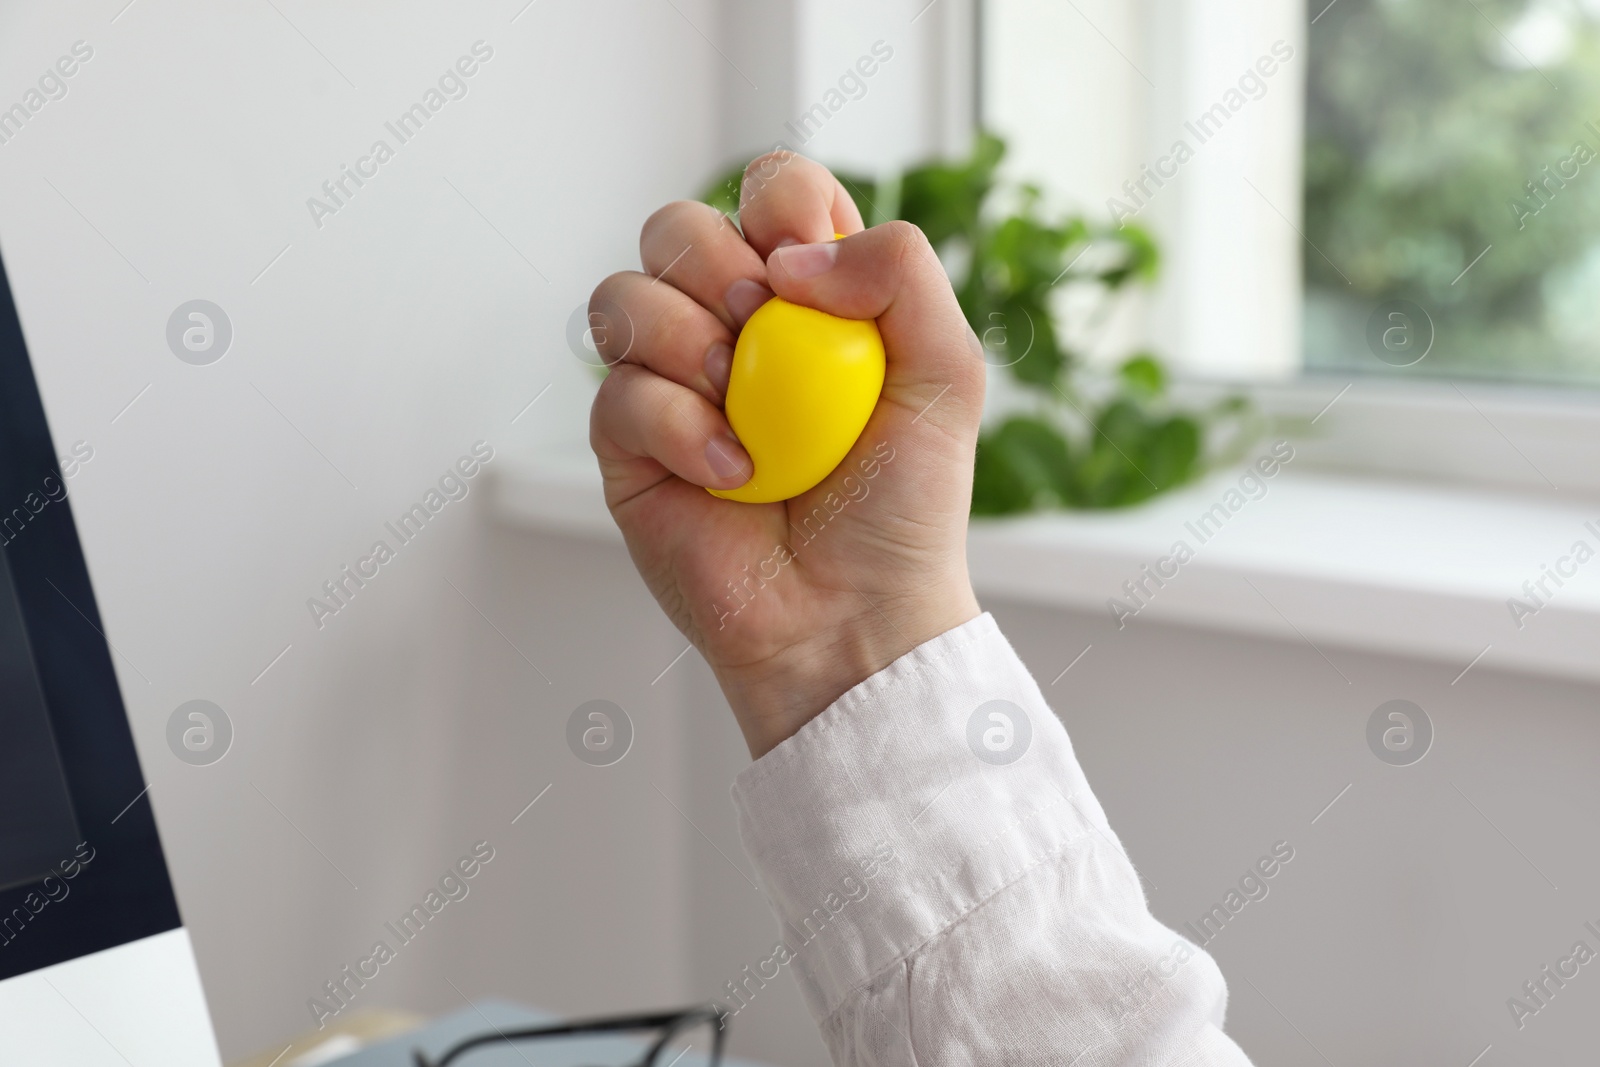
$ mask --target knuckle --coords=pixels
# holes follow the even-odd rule
[[[746,182],[771,180],[784,167],[804,158],[789,149],[778,148],[756,157],[745,167],[744,178]]]
[[[608,436],[606,429],[608,418],[616,403],[616,387],[614,383],[615,372],[602,380],[591,405],[589,417],[589,441],[591,449],[598,452]]]
[[[649,395],[640,395],[636,418],[643,436],[650,444],[650,451],[659,458],[692,454],[692,446],[700,435],[699,424],[693,398],[680,396],[680,388],[658,378],[647,391]]]
[[[647,245],[650,239],[667,225],[673,212],[674,204],[670,203],[657,209],[647,217],[641,227],[640,236],[641,246]]]
[[[620,362],[611,366],[598,388],[591,409],[591,439],[617,437],[623,430],[636,431],[649,421],[642,412],[647,406],[643,393],[648,384],[649,372],[630,362]]]
[[[903,282],[915,269],[918,258],[928,247],[927,239],[920,228],[909,222],[902,220],[892,220],[884,225],[893,239],[890,243],[895,278]]]
[[[932,251],[931,245],[921,228],[907,220],[892,220],[884,224],[897,239],[902,257],[908,252],[918,254]]]
[[[641,245],[647,245],[652,238],[671,232],[680,225],[686,216],[705,209],[707,206],[696,201],[678,200],[669,203],[654,211],[646,220],[641,229]]]
[[[705,331],[702,315],[710,315],[690,300],[680,299],[669,302],[662,308],[648,328],[646,339],[649,350],[654,351],[675,347],[682,348],[692,348],[701,338]]]
[[[591,409],[591,426],[599,424],[608,413],[613,410],[619,401],[618,392],[622,387],[623,367],[619,365],[611,369],[599,383]]]
[[[770,183],[786,172],[799,176],[815,172],[828,173],[821,165],[788,148],[777,148],[753,159],[745,169],[740,195],[741,209]]]
[[[591,314],[599,312],[609,305],[617,303],[619,297],[630,279],[636,272],[623,271],[611,274],[602,280],[591,293],[588,308]]]
[[[637,298],[630,299],[630,294],[637,292],[640,279],[646,277],[638,272],[617,272],[602,280],[591,295],[587,315],[589,334],[602,361],[609,365],[620,361],[632,351],[636,342],[636,331],[630,305],[637,305]]]
[[[747,165],[744,171],[744,179],[748,180],[759,175],[769,167],[774,166],[781,166],[783,161],[787,154],[784,150],[776,149],[753,158]]]

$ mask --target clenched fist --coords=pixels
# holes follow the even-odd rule
[[[591,441],[603,475],[607,502],[639,571],[666,613],[713,667],[755,758],[775,747],[849,689],[908,651],[979,614],[964,558],[973,463],[985,385],[981,349],[926,238],[912,225],[896,221],[867,230],[847,191],[824,167],[788,151],[756,159],[745,174],[738,225],[711,207],[695,202],[671,203],[646,220],[641,236],[642,273],[620,272],[600,283],[589,302],[601,356],[612,366],[591,410]],[[881,399],[852,451],[818,487],[785,503],[747,504],[715,498],[705,488],[731,489],[748,481],[752,465],[721,411],[736,337],[749,316],[773,294],[848,319],[876,319],[885,344],[888,370]]]

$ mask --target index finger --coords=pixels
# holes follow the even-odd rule
[[[826,167],[789,150],[779,150],[754,159],[747,168],[742,185],[739,221],[745,239],[764,260],[780,245],[791,243],[810,244],[831,241],[836,233],[848,235],[864,230],[863,219],[848,191]]]

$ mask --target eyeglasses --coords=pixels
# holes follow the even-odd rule
[[[719,1067],[725,1035],[722,1019],[725,1011],[715,1003],[676,1012],[594,1019],[543,1027],[480,1034],[462,1041],[432,1060],[420,1049],[413,1051],[415,1067],[446,1067],[457,1062],[466,1067],[488,1067],[506,1060],[489,1054],[497,1047],[515,1049],[520,1042],[550,1042],[552,1049],[563,1049],[571,1059],[563,1058],[559,1063],[587,1067]],[[539,1067],[551,1067],[555,1062],[541,1051]]]

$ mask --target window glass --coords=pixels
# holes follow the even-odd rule
[[[1407,374],[1600,384],[1600,0],[1335,0],[1312,0],[1305,133],[1305,352],[1308,369],[1380,369],[1374,356]]]

